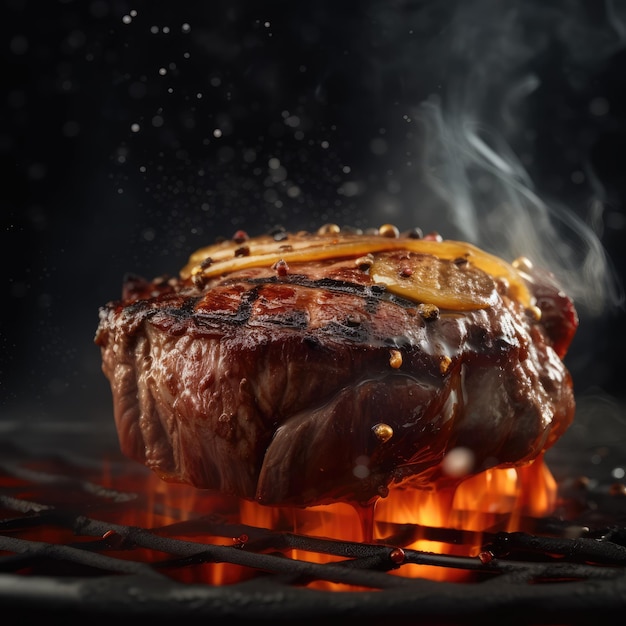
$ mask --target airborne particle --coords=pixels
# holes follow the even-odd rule
[[[468,475],[472,470],[474,466],[474,455],[472,451],[467,448],[459,446],[451,449],[445,456],[442,463],[442,470],[446,475],[454,477],[460,477]]]

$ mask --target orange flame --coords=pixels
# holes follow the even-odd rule
[[[208,536],[202,529],[180,531],[174,526],[168,531],[167,525],[204,516],[218,516],[228,523],[339,540],[392,545],[392,538],[404,524],[414,528],[409,543],[398,548],[458,556],[478,556],[484,532],[528,530],[532,520],[549,514],[555,508],[557,486],[542,456],[533,462],[518,468],[491,469],[465,479],[455,487],[421,489],[396,487],[370,508],[342,503],[304,508],[271,507],[182,485],[167,483],[152,474],[145,476],[143,485],[129,485],[127,477],[106,479],[113,488],[135,490],[146,495],[144,506],[129,507],[121,519],[109,521],[129,525],[136,525],[190,541],[245,547],[247,537]],[[256,574],[243,567],[226,563],[205,563],[194,567],[176,568],[171,575],[184,582],[202,582],[221,586],[252,577]],[[400,575],[441,580],[466,580],[470,575],[466,571],[430,565],[405,564],[397,571]],[[289,558],[318,563],[337,561],[344,557],[288,548],[284,553]],[[432,529],[459,530],[464,538],[461,544],[434,540]],[[320,589],[344,590],[347,586],[321,581],[308,585]],[[116,555],[123,558],[157,558],[146,551],[135,550],[125,556],[120,552]]]

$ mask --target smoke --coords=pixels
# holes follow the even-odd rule
[[[623,302],[623,293],[618,278],[601,240],[603,203],[600,198],[589,203],[586,221],[569,207],[555,201],[548,202],[542,199],[524,167],[502,137],[465,115],[448,121],[440,106],[428,103],[421,108],[421,116],[432,132],[429,160],[429,182],[438,194],[445,208],[453,236],[473,242],[505,258],[528,257],[534,264],[551,270],[565,290],[582,306],[594,314],[604,311],[607,305],[615,306]]]
[[[427,99],[414,114],[423,126],[422,173],[434,200],[426,204],[429,211],[447,217],[446,236],[467,239],[508,259],[523,255],[553,272],[563,287],[576,301],[578,307],[594,315],[623,303],[622,288],[602,242],[606,198],[588,160],[584,165],[591,192],[575,205],[566,204],[558,198],[548,198],[536,189],[528,167],[539,167],[532,160],[542,142],[531,113],[533,97],[550,92],[559,97],[558,85],[571,94],[578,94],[588,87],[589,76],[624,46],[626,33],[624,9],[608,1],[590,14],[588,4],[570,0],[552,3],[481,0],[459,3],[446,28],[431,46],[430,57],[437,59],[442,73],[448,76],[442,93]],[[591,105],[597,114],[606,114],[607,103],[598,97]],[[550,84],[555,70],[546,66],[545,58],[558,58],[557,78]]]
[[[120,51],[120,100],[127,107],[128,137],[118,151],[120,193],[144,186],[146,206],[154,207],[132,243],[141,259],[151,253],[186,257],[188,249],[205,244],[210,233],[253,224],[260,230],[281,222],[293,229],[314,228],[327,221],[361,227],[389,221],[399,225],[439,231],[446,238],[463,238],[506,258],[524,256],[552,271],[580,308],[595,315],[623,303],[623,291],[604,245],[607,216],[607,195],[590,159],[590,139],[580,136],[576,116],[586,111],[585,127],[610,122],[610,101],[592,85],[608,62],[626,43],[626,11],[620,3],[573,0],[449,0],[369,0],[357,10],[332,2],[246,9],[246,3],[221,2],[209,18],[203,7],[175,19],[166,13],[125,15],[121,23],[129,51]],[[167,24],[169,47],[162,51],[164,31],[150,25]],[[564,179],[560,189],[546,184],[551,176]]]
[[[144,195],[147,216],[130,247],[137,252],[133,264],[151,254],[185,260],[188,250],[206,244],[206,237],[241,227],[265,230],[279,222],[293,229],[313,229],[326,221],[363,227],[386,222],[440,232],[444,238],[463,238],[508,259],[523,255],[553,272],[580,308],[596,314],[623,303],[622,289],[604,245],[607,216],[607,195],[589,157],[590,141],[581,130],[611,123],[610,100],[592,87],[610,59],[625,47],[626,9],[611,2],[516,0],[368,0],[355,8],[329,1],[300,5],[249,4],[221,1],[210,14],[201,6],[177,17],[154,8],[125,15],[119,24],[126,38],[117,62],[125,78],[117,83],[128,135],[117,151],[119,193]],[[548,185],[555,176],[563,183]]]

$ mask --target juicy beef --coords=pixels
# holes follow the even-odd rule
[[[535,459],[561,436],[573,418],[575,406],[570,375],[562,361],[578,323],[573,304],[554,283],[551,274],[534,270],[529,263],[492,265],[471,247],[459,258],[457,248],[433,236],[429,242],[400,236],[336,234],[320,247],[326,236],[281,233],[274,250],[265,238],[237,240],[198,251],[178,277],[147,280],[135,276],[126,278],[121,299],[102,306],[95,341],[101,347],[103,370],[111,385],[114,411],[122,451],[167,479],[233,494],[265,504],[306,506],[342,500],[362,504],[386,495],[389,486],[408,483],[420,487],[460,480],[444,473],[446,453],[459,446],[471,450],[474,460],[471,474],[488,468],[520,465]]]

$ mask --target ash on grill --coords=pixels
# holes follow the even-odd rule
[[[87,467],[61,458],[33,456],[12,445],[3,449],[0,464],[0,599],[5,606],[19,607],[25,614],[136,615],[165,618],[205,619],[209,617],[312,619],[333,615],[354,616],[372,622],[389,616],[401,621],[416,615],[430,623],[462,623],[474,619],[489,620],[503,609],[510,611],[512,623],[532,619],[533,623],[573,623],[626,606],[626,496],[616,487],[590,489],[584,480],[572,480],[561,488],[559,515],[533,521],[533,533],[482,532],[482,550],[478,557],[460,557],[406,549],[418,537],[451,544],[477,540],[475,532],[397,524],[394,534],[377,543],[347,542],[243,525],[214,514],[193,514],[150,499],[149,494],[110,488]],[[412,563],[466,571],[465,582],[442,582],[403,575],[403,568]],[[238,580],[223,584],[203,583],[204,569],[222,564],[239,569]],[[124,473],[130,484],[144,469],[129,461],[116,458],[109,471]],[[287,556],[294,550],[329,555],[335,562],[315,563]],[[137,519],[181,520],[151,527],[115,522],[136,514]],[[312,580],[345,585],[346,591],[323,591],[306,587]]]

